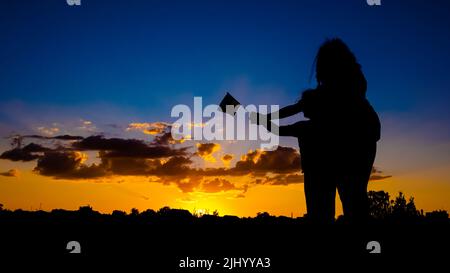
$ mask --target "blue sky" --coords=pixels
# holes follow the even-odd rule
[[[205,104],[218,103],[227,90],[245,104],[290,104],[298,98],[301,91],[315,85],[312,65],[318,47],[327,37],[341,37],[353,50],[363,67],[368,83],[368,98],[384,120],[397,119],[396,128],[405,123],[418,130],[427,131],[430,139],[450,140],[450,111],[448,107],[450,79],[450,73],[447,67],[450,62],[450,36],[448,32],[450,3],[446,1],[383,1],[381,7],[368,6],[364,0],[342,1],[164,1],[82,0],[82,6],[68,6],[64,0],[26,1],[28,0],[1,1],[0,8],[0,125],[3,136],[13,132],[34,133],[37,126],[51,127],[51,123],[70,123],[66,119],[82,119],[104,124],[155,121],[170,121],[170,109],[177,104],[192,104],[194,96],[202,96]]]
[[[216,104],[224,90],[233,88],[242,78],[256,94],[262,90],[278,89],[285,94],[278,102],[275,96],[271,102],[285,104],[297,99],[300,90],[314,85],[314,78],[310,81],[312,63],[318,46],[325,38],[338,36],[348,43],[362,64],[369,83],[368,96],[378,111],[424,111],[433,116],[434,112],[447,119],[450,115],[446,105],[449,100],[450,73],[446,67],[450,61],[450,37],[448,33],[450,2],[444,1],[383,1],[381,7],[369,7],[364,0],[346,1],[163,1],[83,0],[80,7],[70,7],[62,0],[28,1],[2,1],[0,8],[0,91],[0,101],[16,100],[30,104],[83,105],[87,103],[107,103],[134,109],[143,115],[168,115],[172,105],[195,95],[203,96],[205,101]],[[428,111],[424,109],[432,105],[434,110]]]

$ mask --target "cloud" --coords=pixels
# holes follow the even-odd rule
[[[303,176],[300,172],[300,154],[296,148],[279,146],[273,151],[251,150],[242,156],[232,168],[228,166],[234,158],[234,154],[224,154],[221,158],[226,167],[206,168],[195,168],[191,157],[198,156],[207,161],[216,161],[214,154],[221,149],[221,145],[217,143],[198,143],[195,151],[191,151],[189,147],[178,148],[172,144],[180,143],[173,140],[170,132],[164,131],[156,135],[152,142],[135,139],[107,138],[101,135],[95,135],[86,137],[67,135],[48,136],[34,135],[24,136],[31,138],[65,140],[52,149],[32,142],[24,147],[8,150],[1,154],[0,158],[15,161],[29,161],[38,159],[34,171],[40,175],[53,177],[59,179],[93,179],[118,175],[129,175],[150,177],[153,181],[165,184],[175,184],[182,192],[189,192],[196,191],[208,193],[213,193],[231,191],[242,191],[242,196],[247,190],[249,186],[261,184],[272,185],[286,185],[303,183]],[[152,127],[166,130],[170,126],[164,123],[130,124],[131,128],[145,128]],[[85,151],[97,151],[100,163],[86,164],[87,156]],[[379,180],[391,177],[382,174],[382,172],[374,168],[372,172],[371,180]],[[244,183],[237,185],[227,179],[238,176],[249,176]]]
[[[379,168],[373,167],[372,170],[371,175],[369,179],[369,181],[374,181],[387,179],[392,177],[392,175],[383,175],[383,172],[378,169]]]
[[[58,135],[60,136],[56,136],[51,139],[64,140],[81,140],[85,138],[81,136],[64,135]]]
[[[51,136],[59,132],[60,132],[60,128],[56,127],[56,123],[55,126],[53,127],[43,127],[45,126],[37,127],[36,130],[40,133],[46,135]]]
[[[279,185],[285,185],[303,183],[304,181],[304,176],[300,174],[280,174],[273,177],[268,177],[267,176],[265,180],[260,180],[256,183],[262,184]]]
[[[167,184],[174,184],[184,193],[196,192],[213,193],[217,193],[231,191],[242,191],[243,194],[248,190],[248,185],[244,185],[239,187],[233,183],[226,179],[218,177],[212,178],[205,178],[201,176],[192,175],[190,176],[160,177],[159,181],[152,181]]]
[[[111,157],[104,151],[100,151],[99,155],[101,162],[97,164],[86,165],[87,155],[79,151],[50,151],[40,157],[34,170],[41,175],[62,179],[85,179],[98,178],[116,175],[156,176],[165,178],[167,180],[175,180],[188,177],[194,174],[191,170],[189,166],[192,162],[189,158],[181,156],[174,156],[167,159],[128,158],[124,157]]]
[[[174,181],[174,182],[182,192],[186,193],[195,191],[196,188],[200,185],[201,181],[201,180],[194,177],[188,177],[190,178],[185,178],[177,180]]]
[[[21,174],[20,173],[18,169],[11,169],[5,172],[0,172],[0,176],[13,177],[17,177]]]
[[[152,145],[148,144],[142,140],[114,138],[107,139],[100,135],[88,137],[80,141],[73,143],[72,147],[79,150],[95,150],[104,151],[102,158],[110,157],[137,158],[161,158],[166,157],[187,155],[186,150],[189,148],[181,148],[177,149],[161,145]]]
[[[179,144],[184,142],[185,140],[185,139],[181,137],[177,140],[172,137],[172,133],[170,132],[166,132],[159,135],[156,135],[154,139],[151,144],[156,145],[160,145]]]
[[[205,180],[202,184],[202,191],[204,192],[211,193],[215,193],[225,191],[234,190],[237,188],[234,184],[227,180],[222,178],[213,178],[215,179]]]
[[[206,161],[212,162],[216,162],[216,160],[212,154],[220,150],[221,148],[220,144],[214,143],[197,143],[197,153],[195,153]]]
[[[392,177],[392,175],[384,175],[386,176],[380,175],[371,175],[369,181],[374,181],[387,179]]]
[[[52,151],[50,152],[46,152],[43,156],[38,159],[37,165],[34,170],[36,172],[42,175],[49,176],[59,179],[77,179],[98,178],[106,175],[105,169],[101,165],[93,164],[89,166],[83,163],[88,158],[84,153],[76,151],[70,151],[58,152]]]
[[[176,184],[183,192],[190,192],[195,190],[209,193],[233,190],[242,190],[244,194],[248,188],[248,184],[239,187],[224,178],[224,176],[236,176],[251,175],[263,178],[259,184],[280,185],[285,185],[303,182],[303,175],[298,174],[300,166],[300,154],[296,149],[288,147],[279,147],[275,150],[271,151],[262,151],[260,150],[250,151],[239,160],[234,167],[229,169],[221,168],[213,168],[195,169],[190,166],[192,162],[189,158],[183,157],[179,157],[170,164],[166,163],[146,173],[156,175],[161,177],[160,181],[167,184],[172,183]],[[199,146],[203,156],[211,154],[214,149],[212,144]],[[277,174],[274,176],[269,176],[269,174]],[[196,154],[200,153],[197,150]],[[165,166],[171,166],[170,168]]]
[[[239,160],[234,167],[228,169],[220,168],[214,168],[196,169],[192,167],[191,156],[197,155],[210,160],[213,154],[220,149],[220,145],[216,143],[198,143],[196,153],[188,152],[189,147],[179,148],[168,147],[162,137],[158,142],[149,143],[135,139],[107,138],[99,135],[82,138],[67,136],[60,137],[66,139],[78,139],[78,140],[67,145],[51,149],[35,143],[31,143],[22,148],[13,149],[3,153],[0,158],[16,161],[29,161],[40,158],[36,171],[43,175],[72,177],[83,176],[89,177],[100,176],[100,174],[145,175],[176,176],[180,175],[189,176],[234,176],[250,174],[258,176],[264,176],[268,173],[287,173],[297,171],[300,165],[300,155],[296,149],[288,147],[279,147],[273,151],[250,151]],[[94,168],[88,168],[80,158],[75,156],[76,151],[98,151],[101,163]],[[225,161],[230,161],[234,155],[227,154],[221,158]],[[61,159],[60,163],[53,159]],[[50,164],[54,164],[55,168],[51,168]],[[92,173],[95,168],[96,172]]]
[[[147,122],[143,123],[130,123],[127,128],[126,130],[129,131],[140,131],[145,134],[154,135],[160,134],[165,132],[170,126],[170,124],[163,122],[156,122],[148,123],[150,122]]]
[[[149,175],[150,167],[154,161],[141,158],[102,158],[103,151],[99,153],[102,163],[101,167],[105,170],[105,172],[110,174],[125,175],[135,175],[142,176]],[[159,163],[159,160],[156,161]]]
[[[152,172],[152,174],[156,174],[165,175],[172,173],[176,174],[177,175],[184,174],[188,174],[191,169],[190,166],[191,162],[192,163],[191,159],[183,156],[174,156],[162,164]]]
[[[93,123],[92,121],[80,119],[79,122],[80,123],[81,123],[78,127],[77,125],[77,129],[81,131],[85,131],[93,133],[94,132],[98,129],[97,128]]]
[[[1,159],[7,159],[13,161],[31,161],[36,159],[40,157],[39,153],[40,153],[52,150],[41,145],[33,143],[31,143],[22,148],[16,148],[3,152],[0,156]]]
[[[51,140],[49,139],[60,140],[69,140],[67,141],[74,140],[81,140],[85,138],[81,136],[76,136],[70,135],[64,134],[66,135],[60,135],[49,137],[50,136],[34,135],[25,135],[21,137],[24,138],[29,138],[44,139]]]
[[[228,167],[229,166],[231,161],[234,157],[232,154],[225,154],[221,159],[224,164],[224,165]]]
[[[117,158],[103,157],[102,153],[99,154],[102,161],[102,166],[108,173],[122,175],[137,175],[148,176],[171,177],[186,177],[189,175],[195,175],[195,171],[188,166],[193,162],[189,158],[182,156],[177,156],[171,157],[167,160],[159,159],[131,158]]]
[[[235,157],[231,154],[225,154],[222,158],[223,161],[230,161]]]
[[[31,161],[36,159],[40,157],[42,153],[54,150],[63,149],[65,148],[61,145],[55,149],[49,148],[42,145],[31,142],[23,147],[20,147],[24,139],[30,138],[40,140],[52,140],[73,141],[77,141],[84,139],[84,138],[80,136],[66,135],[49,136],[35,135],[15,135],[13,138],[13,145],[17,145],[17,147],[7,151],[3,152],[0,156],[1,159],[7,159],[13,161]]]
[[[241,174],[250,173],[259,176],[265,175],[267,173],[285,173],[298,172],[300,168],[300,154],[295,148],[289,147],[278,146],[277,149],[270,151],[262,151],[260,150],[250,151],[245,155],[236,163],[235,167],[228,170],[229,173]]]
[[[250,151],[239,160],[233,168],[212,168],[194,169],[190,167],[184,171],[192,175],[209,176],[238,176],[251,175],[260,177],[264,177],[268,174],[280,174],[297,173],[300,168],[300,154],[295,148],[279,146],[276,150],[270,151],[262,151],[260,150]]]

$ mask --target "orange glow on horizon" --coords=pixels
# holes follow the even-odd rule
[[[137,177],[117,177],[95,181],[89,180],[58,180],[47,177],[40,176],[28,170],[20,170],[20,177],[0,177],[0,202],[8,209],[16,209],[33,210],[42,209],[48,211],[57,208],[76,210],[81,206],[88,205],[103,213],[110,213],[114,210],[122,210],[128,212],[134,207],[142,211],[148,209],[157,210],[162,207],[166,206],[188,210],[192,213],[200,211],[211,213],[217,210],[221,216],[226,215],[236,215],[242,217],[254,216],[259,212],[268,212],[273,215],[279,215],[299,217],[306,213],[303,184],[293,184],[286,186],[260,185],[249,188],[244,197],[238,195],[239,191],[234,191],[211,193],[193,191],[195,192],[184,193],[174,185],[167,185],[151,182],[147,178]],[[426,188],[420,179],[413,180],[399,177],[380,181],[370,182],[369,190],[385,190],[393,197],[397,195],[398,191],[402,191],[408,196],[414,196],[417,208],[426,211],[441,209],[450,210],[448,195],[450,188],[446,183],[431,183]],[[343,212],[337,196],[337,207],[336,216]],[[241,177],[235,180],[245,179]]]

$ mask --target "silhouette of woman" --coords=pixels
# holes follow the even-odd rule
[[[337,188],[342,202],[345,219],[351,222],[358,222],[365,221],[369,216],[368,208],[367,187],[376,153],[376,143],[380,138],[380,122],[378,116],[366,98],[367,83],[360,66],[354,55],[343,41],[337,38],[325,41],[319,49],[315,61],[315,67],[317,87],[303,92],[302,97],[297,103],[280,109],[278,114],[280,119],[302,112],[309,119],[285,126],[279,126],[279,136],[293,136],[298,138],[301,155],[302,170],[304,174],[304,185],[307,209],[307,218],[314,222],[329,223],[334,222],[335,212],[335,197]],[[266,118],[270,120],[270,113],[267,118],[260,114],[259,119]],[[269,130],[275,126],[269,121]]]

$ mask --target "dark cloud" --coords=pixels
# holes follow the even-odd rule
[[[102,158],[102,167],[109,173],[120,175],[149,175],[150,167],[153,161],[151,160],[140,158]],[[154,160],[158,162],[160,160]]]
[[[64,140],[81,140],[85,138],[81,136],[62,135],[58,135],[60,136],[56,136],[51,139]]]
[[[233,155],[229,154],[225,154],[222,158],[223,161],[227,162],[232,160],[233,159]]]
[[[175,140],[173,137],[171,132],[166,132],[155,136],[154,140],[152,142],[153,145],[165,145],[182,143],[185,140],[183,139]]]
[[[102,160],[102,165],[108,173],[123,175],[164,176],[168,177],[172,176],[174,177],[181,176],[194,175],[196,171],[188,166],[193,162],[188,157],[178,156],[171,157],[167,160],[138,158],[118,158],[102,157],[102,153],[99,154]]]
[[[181,148],[177,149],[161,145],[150,145],[141,140],[133,139],[125,139],[115,138],[107,139],[100,135],[96,136],[91,136],[72,144],[73,147],[80,150],[95,150],[104,151],[103,158],[109,157],[111,158],[115,157],[138,158],[160,158],[187,155],[186,150],[189,148]]]
[[[392,175],[384,175],[382,171],[381,171],[376,167],[374,166],[372,169],[371,175],[369,180],[372,181],[382,180],[387,179],[392,177]]]
[[[392,175],[386,175],[372,174],[370,177],[370,181],[374,181],[387,179],[392,177]]]
[[[231,154],[226,154],[222,156],[221,159],[224,165],[228,167],[229,167],[229,166],[231,162],[231,160],[235,157]]]
[[[0,156],[1,159],[5,159],[13,161],[31,161],[36,159],[40,157],[39,153],[40,153],[52,150],[41,145],[33,143],[31,143],[21,148],[16,148],[3,152]]]
[[[249,152],[245,155],[236,163],[235,167],[229,168],[225,168],[221,167],[217,168],[190,169],[190,172],[197,175],[208,176],[237,176],[248,175],[261,176],[263,177],[270,173],[281,174],[295,173],[299,171],[300,167],[300,154],[296,149],[288,147],[279,146],[276,150],[270,151],[263,151],[257,150]]]
[[[174,182],[181,191],[185,193],[192,192],[199,186],[201,182],[201,177],[200,179],[195,177],[189,177],[191,178],[178,179],[174,180]]]
[[[48,140],[52,139],[59,140],[81,140],[85,137],[79,136],[66,135],[68,134],[64,135],[60,135],[51,137],[39,135],[26,135],[22,137],[25,138],[29,138],[44,139]]]
[[[51,137],[39,135],[23,135],[25,136],[16,135],[13,144],[19,146],[17,147],[3,152],[0,156],[1,159],[7,159],[13,161],[31,161],[36,159],[40,157],[42,153],[54,150],[62,150],[67,149],[62,146],[60,146],[54,149],[42,146],[44,145],[34,143],[32,142],[27,145],[23,147],[20,147],[23,139],[30,138],[40,140],[57,140],[68,141],[81,140],[84,138],[80,136],[64,135],[60,135]]]
[[[145,149],[149,146],[141,140],[133,139],[126,139],[114,138],[108,139],[101,135],[97,135],[95,136],[91,136],[79,141],[72,144],[73,147],[82,150],[108,150],[121,151],[129,149],[132,150]]]
[[[295,148],[278,146],[274,151],[250,151],[239,159],[233,168],[194,168],[191,157],[197,155],[210,161],[213,153],[220,149],[220,145],[216,143],[199,143],[195,152],[188,152],[189,147],[175,148],[170,145],[175,143],[169,131],[156,136],[152,142],[134,139],[109,138],[99,135],[85,138],[77,136],[64,135],[52,137],[30,136],[39,139],[48,139],[71,140],[76,142],[62,144],[55,148],[48,148],[36,143],[31,143],[21,148],[17,148],[6,151],[0,155],[0,158],[15,161],[29,161],[38,159],[37,164],[34,170],[41,175],[62,179],[79,179],[96,178],[117,175],[155,176],[162,184],[174,184],[184,192],[201,191],[209,193],[237,190],[243,191],[242,196],[251,184],[284,185],[303,183],[303,176],[300,172],[300,154]],[[86,155],[81,151],[97,151],[101,163],[86,165]],[[247,184],[239,187],[223,177],[249,176]],[[372,172],[371,180],[379,180],[391,177],[374,168]],[[229,162],[235,157],[231,154],[225,154],[221,159],[225,162]],[[13,173],[5,172],[0,175],[9,176]]]
[[[228,180],[220,178],[213,178],[215,179],[205,180],[202,184],[202,190],[205,192],[209,193],[213,193],[225,191],[234,190],[236,189],[236,186]]]
[[[188,157],[176,156],[172,157],[167,160],[139,158],[108,157],[103,157],[106,153],[101,151],[99,154],[102,163],[89,165],[84,164],[85,155],[81,152],[73,151],[52,151],[46,152],[43,156],[39,158],[35,171],[41,175],[67,179],[99,178],[103,176],[120,175],[154,176],[169,177],[185,177],[189,175],[191,170],[189,166],[192,162]]]
[[[167,175],[172,173],[176,175],[187,174],[192,170],[190,166],[192,162],[190,158],[182,156],[174,156],[176,157],[172,157],[167,161],[157,168],[151,172],[154,174]]]
[[[200,156],[206,156],[210,155],[219,148],[220,148],[220,145],[216,143],[198,143],[197,146],[197,154]]]
[[[77,179],[98,178],[107,175],[105,168],[101,165],[93,164],[89,166],[83,163],[84,156],[81,152],[69,151],[60,152],[50,151],[52,152],[47,152],[41,157],[40,157],[34,170],[41,175],[50,176],[61,179]]]
[[[300,174],[280,174],[273,177],[268,177],[267,176],[265,180],[260,180],[255,183],[259,184],[282,185],[296,184],[305,182],[304,181],[304,176]]]
[[[0,156],[1,159],[7,159],[13,161],[31,161],[36,159],[39,157],[38,155],[23,151],[22,149],[17,148],[15,149],[9,150],[2,153]]]
[[[226,172],[232,175],[253,174],[257,176],[261,176],[267,173],[285,173],[298,172],[300,167],[300,154],[295,148],[279,146],[276,150],[268,151],[261,151],[259,150],[251,151],[241,158],[236,164],[234,168],[227,169]]]
[[[165,184],[175,184],[182,192],[187,193],[196,191],[208,193],[215,193],[231,191],[242,191],[242,194],[246,192],[248,188],[248,185],[244,185],[240,187],[237,186],[233,183],[223,178],[217,178],[219,177],[208,179],[201,176],[193,175],[186,176],[182,175],[176,176],[162,176],[157,182]]]
[[[39,144],[31,143],[22,148],[23,151],[31,153],[38,152],[46,152],[51,150],[52,149],[43,146]]]
[[[214,143],[197,143],[197,151],[195,154],[199,156],[205,160],[211,162],[216,162],[216,158],[212,155],[221,148],[220,144]]]

